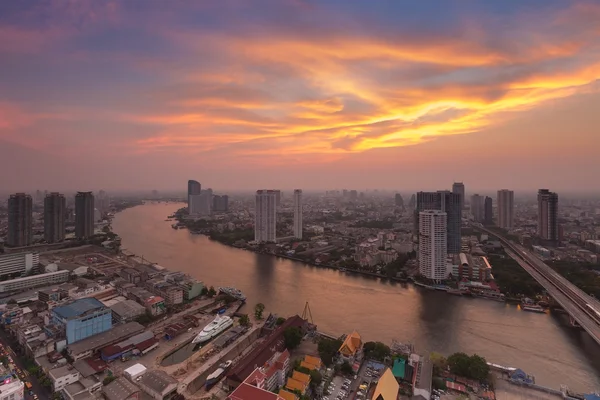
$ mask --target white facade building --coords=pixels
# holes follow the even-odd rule
[[[294,192],[294,237],[298,239],[302,239],[303,229],[303,212],[302,193],[302,189],[295,189]]]
[[[0,255],[0,276],[19,274],[24,274],[30,271],[35,266],[39,264],[39,253],[18,253],[16,254],[8,254]]]
[[[80,377],[80,373],[70,365],[65,365],[65,366],[53,369],[50,370],[48,374],[52,382],[54,391],[57,392],[61,390],[65,387],[73,383],[78,381]]]
[[[276,191],[272,190],[259,190],[256,192],[255,211],[255,241],[260,242],[275,242],[276,238],[276,215],[277,208]]]
[[[446,258],[448,253],[447,248],[447,213],[437,210],[427,210],[419,212],[419,270],[422,276],[435,281],[444,280],[447,276]]]
[[[502,189],[497,192],[498,221],[498,227],[505,229],[510,229],[514,227],[514,192],[506,189]]]
[[[8,382],[4,381],[4,383],[0,385],[0,400],[24,400],[24,383],[16,378],[8,378]]]

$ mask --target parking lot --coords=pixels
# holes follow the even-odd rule
[[[324,394],[323,400],[339,400],[352,399],[353,397],[351,391],[351,387],[352,381],[348,379],[341,376],[334,376],[328,388],[324,388],[328,394]]]

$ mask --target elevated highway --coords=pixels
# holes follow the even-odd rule
[[[538,257],[522,246],[493,231],[479,225],[474,225],[475,228],[487,233],[498,238],[504,246],[508,255],[519,263],[548,293],[570,316],[579,325],[600,345],[600,302],[582,291],[559,274],[542,261]]]

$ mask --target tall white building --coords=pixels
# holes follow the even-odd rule
[[[19,277],[26,274],[39,264],[39,253],[16,253],[14,254],[6,254],[0,255],[0,277],[12,276],[13,277]]]
[[[514,227],[514,192],[506,189],[502,189],[497,192],[498,221],[498,227],[505,229],[510,229]]]
[[[294,237],[298,239],[302,239],[303,229],[303,212],[302,193],[302,189],[295,189],[294,192]]]
[[[419,213],[419,270],[422,275],[427,278],[436,281],[444,280],[447,276],[446,259],[448,254],[447,247],[447,213],[439,210],[424,210]]]
[[[260,242],[275,242],[276,238],[276,225],[277,203],[276,191],[272,190],[258,190],[256,193],[255,208],[255,241]]]

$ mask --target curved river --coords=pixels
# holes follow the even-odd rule
[[[235,286],[246,294],[249,306],[261,301],[266,305],[267,311],[286,316],[297,314],[302,315],[305,303],[309,302],[313,320],[320,331],[340,335],[356,329],[366,341],[381,341],[389,344],[393,339],[414,344],[418,352],[436,351],[446,355],[455,352],[478,353],[493,363],[520,368],[535,376],[537,383],[558,389],[560,384],[566,384],[573,390],[588,392],[600,389],[600,347],[584,332],[570,327],[567,318],[563,315],[522,312],[517,306],[479,299],[462,298],[439,292],[422,290],[411,285],[382,282],[378,279],[346,274],[225,246],[200,235],[192,235],[186,230],[174,230],[164,218],[179,208],[180,204],[151,203],[124,210],[117,214],[112,223],[113,230],[122,238],[123,248],[170,269],[185,272],[209,285],[220,286]]]

